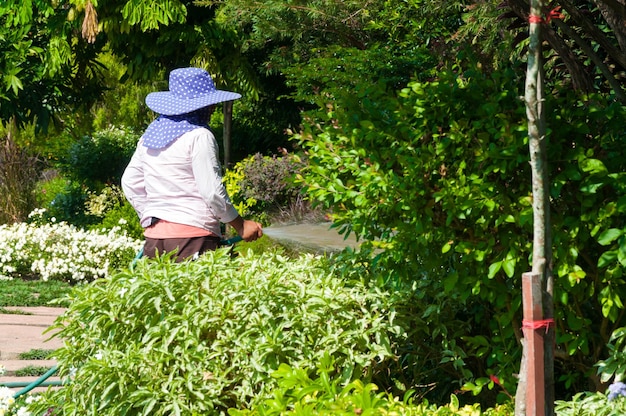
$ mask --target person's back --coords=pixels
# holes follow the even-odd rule
[[[222,181],[217,141],[207,126],[215,104],[222,101],[240,98],[239,94],[216,90],[210,77],[206,71],[196,68],[185,68],[172,71],[170,78],[170,91],[151,93],[146,98],[147,105],[154,111],[161,114],[144,132],[133,156],[122,177],[122,187],[127,198],[137,212],[141,223],[145,230],[146,243],[143,254],[152,258],[158,253],[176,251],[177,260],[194,257],[218,246],[221,235],[220,222],[231,224],[245,241],[255,240],[262,235],[261,224],[241,218],[231,202]]]

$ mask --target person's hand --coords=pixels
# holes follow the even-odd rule
[[[248,242],[253,241],[259,238],[263,235],[262,227],[260,223],[250,220],[245,220],[241,217],[237,217],[237,218],[228,224],[234,227],[237,232],[242,238],[243,240]]]
[[[240,236],[247,242],[253,241],[259,238],[263,235],[262,225],[260,223],[250,220],[244,220],[243,225],[243,230]]]

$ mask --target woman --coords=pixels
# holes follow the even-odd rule
[[[252,241],[262,236],[262,226],[257,222],[243,219],[232,204],[222,181],[217,141],[207,126],[216,104],[241,98],[240,94],[216,89],[212,78],[205,70],[198,68],[181,68],[171,71],[169,79],[169,90],[150,93],[146,98],[146,105],[160,116],[148,126],[140,139],[135,152],[122,177],[122,186],[125,196],[137,212],[145,234],[144,256],[152,258],[159,254],[175,252],[176,261],[194,258],[207,251],[216,249],[221,239],[221,223],[229,223],[245,241]]]

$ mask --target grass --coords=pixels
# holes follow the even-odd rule
[[[12,306],[32,307],[35,306],[49,306],[52,301],[60,299],[72,289],[69,283],[57,281],[41,281],[33,280],[13,279],[11,280],[0,280],[0,311],[3,307]],[[64,304],[56,304],[53,306],[69,306]]]
[[[19,360],[45,360],[49,359],[51,355],[55,350],[47,349],[32,349],[28,351],[19,354]]]
[[[35,377],[42,376],[47,372],[53,367],[38,366],[34,366],[30,365],[32,366],[27,366],[22,368],[15,371],[15,377]]]

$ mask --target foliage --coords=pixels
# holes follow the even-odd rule
[[[384,85],[392,91],[405,87],[414,75],[425,80],[433,77],[436,64],[435,59],[426,47],[416,44],[407,49],[396,49],[390,46],[378,47],[362,50],[355,48],[332,46],[325,48],[312,49],[307,63],[296,65],[283,69],[287,79],[287,84],[295,89],[294,98],[305,103],[322,105],[329,96],[344,96],[370,84]]]
[[[239,162],[224,175],[224,182],[230,197],[242,216],[254,215],[266,221],[277,212],[286,211],[291,207],[298,204],[303,204],[302,199],[301,188],[294,183],[295,174],[303,168],[303,163],[292,154],[286,153],[281,156],[276,155],[266,156],[257,153]]]
[[[84,227],[96,222],[97,218],[86,210],[86,206],[89,196],[87,187],[74,180],[63,179],[64,186],[59,193],[55,194],[49,205],[43,207],[41,213],[42,217],[53,222],[65,222],[78,227]]]
[[[35,194],[40,210],[34,221],[42,221],[65,222],[81,228],[103,228],[110,229],[115,226],[130,224],[133,233],[137,232],[134,222],[137,214],[125,208],[125,199],[119,187],[114,185],[106,186],[99,192],[91,191],[79,182],[50,171],[47,175],[48,179],[39,180]]]
[[[223,176],[223,182],[228,194],[232,201],[235,207],[242,216],[246,217],[250,215],[257,201],[252,198],[245,198],[243,192],[241,184],[245,177],[244,170],[245,166],[252,160],[252,156],[235,164],[232,168],[227,170]]]
[[[28,153],[25,148],[21,147],[8,136],[0,138],[0,224],[12,223],[22,221],[26,219],[29,212],[33,209],[35,204],[33,191],[35,187],[39,171],[39,164],[37,158]]]
[[[37,181],[34,191],[34,195],[37,208],[50,208],[54,199],[58,194],[63,193],[69,182],[67,179],[59,175],[58,171],[51,169],[46,169],[42,174],[40,180]]]
[[[54,279],[72,282],[87,281],[106,276],[113,271],[129,264],[141,247],[142,243],[129,237],[117,227],[107,232],[95,231],[84,231],[66,223],[17,223],[10,226],[0,226],[0,239],[4,242],[0,249],[0,278],[38,278],[44,280]]]
[[[99,190],[102,184],[110,183],[119,184],[125,168],[133,154],[139,137],[121,128],[111,127],[105,130],[95,132],[91,137],[87,136],[71,144],[65,156],[61,156],[57,166],[65,176],[85,184],[91,189]]]
[[[173,1],[165,0],[140,0],[130,3],[120,0],[116,0],[97,5],[98,18],[110,52],[119,58],[128,70],[123,79],[129,77],[135,80],[152,80],[161,74],[177,67],[192,65],[204,67],[214,75],[217,87],[234,89],[240,92],[254,95],[256,90],[254,75],[246,60],[240,53],[240,41],[235,31],[225,28],[214,20],[215,11],[213,7],[203,7],[190,0]]]
[[[233,0],[223,3],[217,18],[224,24],[235,25],[246,42],[246,50],[262,47],[269,53],[266,59],[266,71],[280,71],[297,63],[306,64],[311,53],[315,54],[317,49],[333,45],[364,50],[382,45],[391,46],[395,44],[399,50],[417,44],[428,43],[430,37],[435,38],[449,32],[448,26],[454,27],[459,11],[457,4],[429,7],[428,3],[419,0],[405,1],[388,0],[383,2],[364,2],[356,0],[342,1],[308,1],[305,6],[282,0],[273,0],[260,3],[248,0]],[[268,38],[270,42],[268,51]]]
[[[607,382],[614,378],[617,381],[623,381],[626,370],[626,327],[621,327],[614,330],[608,342],[607,348],[609,352],[608,357],[604,360],[600,360],[597,364],[597,369],[603,382]]]
[[[608,399],[604,393],[600,392],[593,393],[585,392],[575,394],[571,401],[564,401],[558,400],[555,404],[555,411],[560,416],[607,416],[620,415],[626,413],[626,398],[623,396],[613,400]]]
[[[229,409],[230,416],[314,415],[388,415],[406,416],[457,415],[482,415],[501,416],[510,415],[512,403],[482,412],[479,405],[461,405],[456,396],[452,395],[449,404],[439,407],[425,401],[419,404],[414,404],[409,391],[402,401],[385,392],[377,393],[378,387],[374,384],[366,384],[357,379],[344,387],[328,376],[333,370],[331,357],[325,356],[318,366],[316,378],[312,379],[306,371],[283,364],[271,375],[278,380],[278,386],[273,393],[273,397],[248,410]]]
[[[240,183],[242,193],[245,198],[251,198],[266,207],[271,206],[282,206],[287,205],[289,201],[296,199],[300,190],[293,182],[294,176],[304,165],[289,154],[280,157],[275,155],[271,156],[263,156],[257,153],[246,160],[243,166],[243,178]]]
[[[134,414],[138,415],[185,414],[219,414],[229,408],[244,408],[257,401],[266,399],[277,382],[271,375],[283,362],[313,372],[318,362],[329,354],[337,368],[328,376],[345,385],[355,377],[366,377],[374,371],[374,365],[392,359],[392,339],[401,339],[401,329],[396,325],[392,301],[396,295],[359,282],[338,279],[322,267],[318,258],[306,255],[294,260],[271,254],[231,257],[227,249],[207,253],[194,262],[175,263],[163,258],[152,261],[141,260],[133,268],[76,288],[70,296],[70,307],[50,330],[71,341],[56,353],[62,378],[72,375],[72,382],[59,391],[48,393],[40,410],[52,405],[59,414]]]
[[[626,104],[626,94],[621,75],[626,68],[626,30],[623,25],[623,19],[626,9],[623,4],[611,1],[576,1],[562,0],[549,3],[552,10],[545,11],[546,30],[542,32],[544,49],[547,91],[554,87],[561,88],[572,88],[584,94],[603,92],[618,99],[622,104]],[[528,1],[508,0],[502,3],[486,2],[476,2],[464,8],[464,24],[455,35],[455,39],[470,43],[483,57],[482,62],[489,67],[498,67],[513,62],[517,65],[522,61],[528,46]]]
[[[89,228],[96,230],[111,230],[115,228],[121,228],[126,232],[129,237],[139,240],[143,239],[144,230],[140,223],[136,212],[130,203],[125,199],[117,199],[111,207],[105,211],[100,221]]]
[[[135,149],[138,137],[124,129],[112,127],[69,144],[67,149],[54,164],[59,170],[49,171],[47,179],[40,181],[36,195],[40,207],[46,210],[44,214],[48,220],[53,218],[57,221],[64,221],[79,227],[110,229],[120,225],[118,221],[123,220],[124,224],[129,224],[133,236],[140,238],[142,232],[136,220],[136,215],[131,213],[119,186],[122,174]]]
[[[525,118],[522,104],[518,99],[521,83],[510,70],[485,74],[466,63],[448,72],[441,72],[436,82],[413,82],[396,96],[386,91],[385,85],[360,85],[348,95],[336,89],[310,118],[296,137],[308,154],[309,164],[302,176],[310,198],[332,212],[340,232],[353,232],[381,251],[378,261],[407,278],[419,280],[424,302],[414,315],[431,318],[443,312],[446,319],[430,323],[425,331],[436,330],[446,342],[439,352],[440,358],[452,364],[450,369],[461,382],[497,375],[507,391],[514,392],[519,353],[521,292],[518,275],[529,268],[532,214]],[[626,293],[621,271],[622,234],[624,205],[623,162],[618,150],[626,138],[620,125],[625,108],[594,96],[584,103],[565,93],[547,98],[550,146],[555,259],[558,352],[557,373],[561,384],[557,393],[564,394],[564,389],[581,390],[588,377],[593,378],[592,365],[603,356],[611,329],[624,324],[620,306]],[[601,322],[601,333],[591,330],[592,322]]]
[[[15,371],[15,376],[20,377],[38,377],[43,375],[50,370],[51,367],[28,365]]]
[[[0,121],[7,122],[12,119],[20,126],[34,121],[40,129],[46,130],[55,113],[66,109],[88,108],[89,103],[99,95],[98,72],[94,60],[97,49],[77,37],[80,22],[69,17],[74,14],[77,1],[72,1],[68,11],[67,4],[59,2],[6,0],[0,4],[0,48],[3,58],[0,68],[1,77],[0,100]]]
[[[104,132],[114,126],[128,133],[134,131],[142,131],[152,121],[153,115],[146,107],[144,101],[145,96],[153,90],[152,82],[131,81],[124,78],[126,67],[114,56],[109,53],[99,54],[99,60],[106,68],[103,72],[103,82],[106,88],[100,99],[96,101],[90,110],[93,115],[93,130],[89,131]]]

